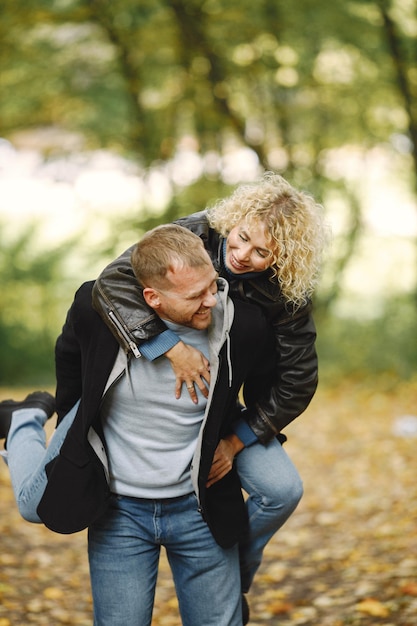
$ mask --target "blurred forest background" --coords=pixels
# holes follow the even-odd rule
[[[306,494],[296,512],[268,546],[250,597],[252,624],[320,626],[415,626],[417,610],[417,489],[415,463],[417,416],[417,0],[79,0],[0,0],[0,398],[21,397],[34,388],[54,388],[54,344],[79,283],[96,277],[100,270],[151,227],[205,207],[268,170],[279,172],[295,186],[312,194],[323,206],[333,234],[315,300],[322,385],[304,417],[289,425],[287,449],[303,477]],[[14,502],[7,467],[0,464],[0,625],[59,624],[89,626],[92,622],[85,535],[60,536],[21,520]],[[180,624],[172,581],[164,565],[154,615],[155,626]]]
[[[257,178],[265,169],[279,172],[295,186],[311,193],[324,207],[333,233],[315,303],[322,381],[377,375],[392,382],[412,378],[417,366],[417,0],[258,0],[2,0],[0,11],[0,277],[0,386],[53,384],[53,347],[76,288],[82,281],[96,277],[101,268],[154,225],[206,207],[240,183]]]

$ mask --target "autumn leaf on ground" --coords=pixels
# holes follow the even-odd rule
[[[401,593],[405,594],[406,595],[417,596],[417,582],[411,582],[402,586],[400,589]]]
[[[355,607],[356,610],[362,613],[376,617],[386,617],[389,615],[389,611],[387,607],[377,600],[372,598],[368,598],[358,603]]]
[[[44,590],[43,594],[45,598],[49,599],[54,600],[62,598],[64,594],[64,590],[60,588],[53,587],[49,587]]]
[[[265,606],[266,610],[272,615],[282,615],[288,613],[293,609],[293,605],[291,603],[282,601],[277,601],[269,603]]]
[[[304,482],[304,496],[293,515],[267,545],[261,566],[248,595],[253,626],[417,626],[417,517],[416,438],[391,434],[397,415],[415,415],[417,407],[417,379],[384,386],[384,381],[376,380],[374,386],[349,380],[340,385],[319,389],[308,410],[286,429],[288,440],[284,446]],[[91,626],[93,622],[91,591],[89,580],[86,531],[69,536],[52,533],[40,524],[31,524],[22,520],[16,507],[6,465],[0,462],[0,626]],[[166,554],[162,551],[152,626],[182,626],[175,590]],[[12,397],[11,390],[3,390],[3,398]]]

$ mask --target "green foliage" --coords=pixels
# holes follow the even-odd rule
[[[66,292],[67,280],[63,269],[73,242],[55,249],[43,249],[39,252],[34,250],[34,242],[36,238],[36,225],[32,224],[14,241],[4,241],[0,251],[1,296],[0,303],[0,338],[1,348],[0,371],[0,384],[16,385],[30,383],[51,383],[54,378],[54,344],[64,319],[65,310],[69,305],[68,296]]]
[[[320,370],[321,378],[324,383],[334,384],[346,378],[371,378],[386,374],[401,379],[409,379],[416,375],[417,369],[417,354],[415,340],[417,333],[417,324],[414,299],[410,297],[399,297],[386,303],[385,309],[379,318],[370,320],[352,319],[342,319],[331,316],[317,317],[318,338],[317,345],[320,362]]]
[[[0,31],[0,60],[4,69],[1,80],[1,133],[6,136],[18,129],[52,124],[82,135],[89,146],[110,146],[147,164],[170,157],[184,134],[197,136],[202,153],[226,148],[231,138],[254,149],[264,166],[274,167],[278,148],[286,170],[320,169],[320,151],[345,143],[385,141],[392,132],[407,132],[407,122],[396,80],[395,66],[386,42],[383,17],[378,2],[300,0],[296,5],[270,0],[261,2],[210,0],[204,3],[181,0],[138,2],[131,0],[68,0],[64,2],[4,1]],[[415,49],[408,31],[406,3],[396,0],[391,13],[404,49],[404,62],[410,69],[415,61]]]
[[[0,361],[0,384],[4,386],[19,386],[24,385],[30,387],[53,386],[55,378],[54,365],[54,351],[55,339],[39,330],[31,330],[29,326],[6,324],[0,318],[0,340],[2,347],[2,357]]]
[[[164,214],[145,209],[137,218],[121,221],[116,214],[107,249],[89,253],[93,262],[100,253],[107,260],[125,239],[130,241],[152,226],[203,208],[227,192],[226,160],[236,147],[248,148],[259,162],[259,171],[265,168],[281,172],[296,186],[309,190],[319,201],[345,207],[349,217],[338,240],[327,292],[321,305],[324,313],[338,299],[342,277],[357,247],[364,226],[362,201],[357,180],[348,175],[336,149],[351,145],[365,153],[380,146],[396,160],[394,175],[408,182],[416,180],[417,162],[416,0],[299,0],[296,4],[283,0],[204,0],[2,0],[0,27],[0,135],[17,145],[38,129],[53,129],[54,133],[37,146],[46,158],[104,147],[120,153],[141,165],[144,178],[149,168],[166,164],[190,141],[205,165],[197,182],[180,187],[171,174],[174,195]],[[18,366],[21,354],[39,364],[43,348],[46,357],[63,317],[61,271],[68,249],[48,250],[43,255],[32,252],[30,228],[14,243],[1,242],[2,299],[0,303],[1,377],[6,375],[5,360],[14,379],[27,365]],[[327,319],[319,335],[324,364],[332,362],[332,371],[387,368],[407,372],[415,366],[413,345],[388,309],[383,320],[374,325]],[[404,307],[405,327],[414,332],[415,307]],[[391,350],[381,353],[374,328],[392,343]],[[369,350],[360,342],[369,337]],[[402,345],[401,354],[394,350],[395,344]],[[352,347],[359,336],[358,351]]]

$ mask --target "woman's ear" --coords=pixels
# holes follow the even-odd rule
[[[160,298],[158,292],[154,289],[149,287],[145,287],[143,290],[143,296],[145,300],[145,301],[148,305],[149,306],[154,309],[158,309],[160,305]]]

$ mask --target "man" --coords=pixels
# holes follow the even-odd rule
[[[58,426],[46,455],[40,432],[53,407],[41,393],[31,395],[23,402],[0,403],[0,415],[6,420],[14,413],[7,439],[8,460],[16,496],[31,521],[41,521],[54,531],[67,533],[89,528],[89,557],[96,626],[124,626],[133,622],[145,626],[151,622],[160,546],[165,546],[173,574],[184,626],[238,626],[243,623],[237,543],[246,532],[245,508],[235,468],[225,467],[210,488],[206,487],[218,441],[230,432],[232,422],[239,417],[238,393],[244,382],[264,381],[274,364],[267,324],[259,308],[242,302],[233,305],[227,297],[227,282],[219,280],[200,238],[177,224],[151,230],[138,244],[132,261],[147,304],[184,340],[198,348],[210,361],[211,383],[208,400],[201,393],[197,404],[170,398],[175,376],[167,360],[129,359],[91,305],[92,282],[84,284],[77,293],[56,346],[57,402]]]

